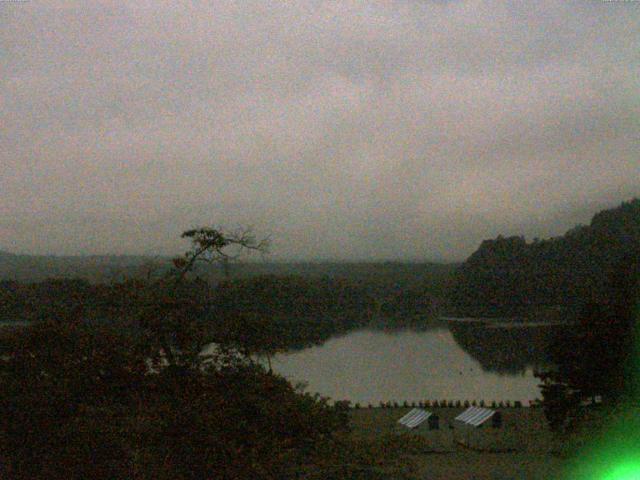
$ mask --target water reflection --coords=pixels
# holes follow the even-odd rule
[[[487,326],[480,323],[448,321],[448,326],[457,344],[476,360],[485,371],[508,375],[522,374],[529,369],[539,369],[549,365],[548,351],[551,343],[558,334],[564,331],[567,327],[562,325],[510,326]]]

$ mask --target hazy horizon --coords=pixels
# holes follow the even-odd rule
[[[36,0],[25,2],[0,2],[0,84],[0,250],[30,254],[117,254],[174,255],[187,249],[180,232],[195,226],[253,226],[256,234],[273,238],[271,261],[462,261],[485,239],[513,235],[545,238],[561,235],[577,224],[587,224],[595,213],[640,195],[640,54],[640,9],[637,2],[523,2],[420,0],[327,3],[305,0],[293,4],[267,1],[177,3],[61,0],[53,5]]]
[[[536,239],[547,239],[564,235],[570,229],[580,225],[589,225],[591,218],[600,211],[619,206],[620,203],[632,200],[638,197],[633,197],[611,205],[603,204],[594,211],[584,209],[575,213],[582,213],[571,218],[575,220],[582,220],[566,225],[563,230],[559,220],[556,226],[557,233],[545,235],[540,235],[535,232],[531,235],[515,232],[507,233],[500,231],[479,240],[475,248],[462,258],[416,257],[412,258],[406,257],[387,258],[377,257],[355,257],[351,258],[331,257],[320,258],[275,256],[269,251],[263,254],[250,253],[239,258],[238,262],[295,263],[416,263],[440,263],[444,264],[461,263],[485,240],[495,238],[499,236],[523,236],[528,243]],[[184,249],[171,252],[139,252],[119,253],[115,252],[91,253],[78,253],[60,254],[55,252],[41,253],[33,253],[9,250],[0,245],[0,253],[8,253],[18,255],[23,255],[69,257],[105,257],[112,256],[117,257],[136,256],[169,258],[181,255],[188,246],[188,242],[184,241]]]

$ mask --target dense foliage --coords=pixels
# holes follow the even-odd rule
[[[367,325],[386,328],[402,326],[418,326],[435,317],[443,301],[442,294],[447,277],[447,270],[430,275],[408,268],[402,275],[394,266],[392,272],[377,279],[358,276],[344,277],[287,275],[253,275],[212,283],[192,274],[182,281],[180,295],[176,296],[173,286],[157,284],[152,290],[146,289],[147,279],[132,279],[110,283],[91,283],[82,279],[53,279],[27,284],[8,280],[0,281],[0,321],[39,321],[50,316],[52,311],[81,310],[86,318],[95,321],[119,322],[132,316],[132,309],[146,305],[152,309],[159,304],[165,307],[177,302],[171,315],[190,315],[202,321],[198,324],[226,341],[241,340],[244,345],[259,342],[269,350],[278,350],[303,347],[319,343],[334,335]],[[214,320],[225,317],[225,329],[217,328],[221,323]],[[275,342],[263,343],[267,335]]]
[[[219,284],[210,307],[210,313],[225,319],[224,325],[232,324],[235,328],[217,332],[217,336],[241,344],[249,342],[256,344],[254,350],[259,353],[261,346],[271,351],[284,350],[319,343],[335,334],[366,325],[374,313],[372,300],[366,290],[357,285],[344,281],[325,278],[312,280],[299,277],[255,277],[247,279]]]
[[[556,368],[541,374],[544,411],[553,429],[560,431],[573,430],[585,413],[584,405],[594,404],[597,397],[607,407],[620,403],[624,399],[636,399],[639,393],[637,369],[638,365],[637,351],[640,297],[640,249],[622,260],[610,280],[611,295],[606,303],[590,303],[583,306],[578,316],[579,322],[574,328],[556,339],[551,348],[551,354]]]
[[[259,248],[261,244],[248,235],[232,236],[210,228],[184,232],[193,243],[193,250],[174,262],[175,268],[152,282],[135,280],[111,285],[90,285],[85,282],[55,281],[30,287],[8,282],[3,283],[5,315],[31,312],[31,325],[2,329],[0,360],[0,470],[1,478],[22,479],[199,479],[203,478],[242,479],[332,478],[338,464],[343,478],[359,478],[373,458],[361,455],[345,463],[344,453],[357,448],[345,436],[348,430],[347,405],[339,402],[332,406],[326,400],[297,391],[289,382],[254,363],[249,352],[272,348],[269,336],[224,336],[243,309],[230,306],[221,315],[211,315],[211,290],[205,281],[186,279],[196,262],[227,257],[226,247]],[[255,314],[269,316],[270,309]],[[218,298],[218,311],[225,304]]]
[[[329,406],[324,400],[297,392],[284,378],[267,373],[255,364],[236,361],[211,363],[205,368],[169,366],[155,372],[149,368],[149,343],[132,341],[132,337],[110,328],[68,321],[43,323],[5,335],[0,377],[3,393],[0,397],[0,461],[2,478],[27,479],[89,478],[104,479],[152,478],[157,479],[218,478],[285,478],[320,462],[315,450],[323,443],[329,442],[346,429],[347,421],[344,410]]]

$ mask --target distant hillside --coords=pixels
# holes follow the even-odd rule
[[[138,256],[42,256],[15,254],[0,250],[0,280],[10,280],[24,282],[42,281],[48,278],[81,278],[94,282],[106,282],[120,277],[124,275],[133,275],[141,273],[145,267],[158,261],[152,257]],[[168,260],[164,259],[159,261],[168,264]]]
[[[527,243],[523,237],[498,237],[493,240],[486,240],[460,267],[455,275],[449,297],[453,313],[460,315],[518,315],[533,311],[546,312],[579,308],[586,303],[606,303],[616,294],[611,282],[620,269],[636,265],[640,256],[640,199],[634,199],[615,208],[597,213],[588,226],[579,226],[569,230],[564,236]]]
[[[201,264],[196,271],[197,275],[213,283],[229,278],[234,279],[268,275],[279,276],[289,276],[342,278],[357,282],[364,282],[371,286],[380,285],[403,288],[417,284],[426,285],[440,292],[444,291],[445,284],[457,265],[453,264],[385,262],[239,262],[230,264],[225,268],[221,265],[206,266]],[[170,266],[170,259],[166,257],[134,256],[41,256],[17,255],[0,251],[0,280],[10,280],[24,282],[42,281],[48,278],[75,278],[84,279],[94,283],[103,283],[130,277],[143,277],[150,273],[158,273]]]

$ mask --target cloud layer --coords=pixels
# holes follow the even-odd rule
[[[180,231],[195,225],[253,225],[258,233],[272,234],[275,258],[404,259],[462,259],[484,238],[519,233],[541,237],[559,234],[602,208],[640,194],[640,2],[509,2],[396,0],[380,2],[300,0],[296,2],[246,1],[30,2],[0,2],[0,190],[0,248],[35,253],[167,253],[181,250]]]

